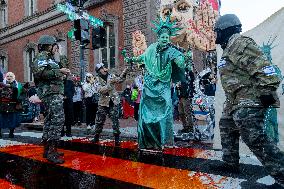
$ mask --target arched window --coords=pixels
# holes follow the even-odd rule
[[[27,81],[33,81],[34,77],[33,79],[32,69],[31,71],[31,66],[35,57],[35,50],[32,48],[31,48],[27,50],[26,53],[26,71]]]
[[[7,58],[4,56],[0,56],[0,70],[4,72],[7,72],[8,71],[8,67]]]
[[[8,19],[7,21],[8,15],[8,8],[7,4],[5,0],[1,0],[0,3],[0,28],[3,28],[7,26],[8,24]]]

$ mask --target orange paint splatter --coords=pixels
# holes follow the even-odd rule
[[[106,178],[110,178],[121,181],[136,184],[142,186],[154,188],[179,189],[202,189],[213,188],[207,184],[203,184],[201,179],[199,175],[190,176],[188,170],[184,170],[171,168],[148,164],[115,158],[98,155],[79,152],[72,151],[68,150],[59,150],[65,153],[64,160],[65,158],[65,163],[59,166],[73,169],[83,171],[92,174],[98,175]],[[0,152],[3,152],[43,162],[47,162],[47,160],[42,157],[43,148],[41,146],[33,145],[19,145],[17,146],[11,146],[3,148],[0,148]],[[203,173],[198,173],[201,175]]]
[[[8,181],[3,179],[0,179],[0,185],[1,189],[25,189],[23,187],[12,184]]]

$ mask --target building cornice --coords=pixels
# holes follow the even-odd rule
[[[2,45],[18,39],[32,34],[45,29],[62,23],[68,21],[68,19],[66,15],[56,10],[56,5],[54,5],[45,10],[24,18],[20,21],[16,23],[2,29],[0,29],[0,45]],[[89,9],[92,7],[105,3],[111,0],[97,0],[95,1],[91,1],[90,3],[86,2],[85,9]]]
[[[21,22],[14,24],[8,27],[1,30],[0,37],[0,45],[16,40],[25,36],[30,35],[37,32],[53,26],[59,24],[68,20],[67,16],[60,12],[56,10],[54,6],[51,8],[47,9],[47,10],[29,17],[24,18]]]

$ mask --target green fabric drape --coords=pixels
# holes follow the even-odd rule
[[[159,53],[157,50],[158,43],[155,43],[149,46],[149,47],[141,57],[145,65],[146,72],[145,72],[143,89],[140,104],[139,113],[138,134],[138,138],[139,148],[145,149],[160,149],[164,146],[168,145],[170,146],[174,144],[173,129],[172,101],[171,98],[171,85],[172,65],[174,64],[182,70],[184,67],[184,63],[183,54],[176,49],[170,46]],[[173,61],[179,59],[181,61]],[[185,73],[183,71],[182,75]]]
[[[267,134],[272,140],[273,142],[277,144],[279,141],[278,125],[277,116],[277,109],[272,107],[271,107],[267,109],[265,115],[265,120],[264,122],[265,130]]]

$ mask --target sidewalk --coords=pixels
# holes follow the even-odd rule
[[[137,132],[137,121],[134,120],[134,118],[130,118],[126,119],[119,119],[120,125],[121,137],[126,138],[128,138],[137,139],[138,135]],[[93,137],[93,131],[91,130],[87,130],[87,128],[85,123],[84,123],[80,126],[73,126],[72,129],[72,134],[76,136],[80,136]],[[43,122],[39,122],[35,123],[22,123],[20,127],[21,129],[36,130],[42,130],[43,124]],[[220,132],[217,124],[214,131],[215,133],[214,137],[215,136],[213,141],[212,141],[214,150],[215,149],[220,149],[222,148],[221,143]],[[111,120],[107,117],[102,134],[103,136],[107,136],[112,137],[112,124]],[[240,139],[240,153],[247,154],[252,154],[252,153],[246,145]],[[175,121],[174,127],[174,131],[176,132],[182,128],[181,122],[177,121]],[[283,152],[284,150],[284,142],[282,137],[280,141],[279,147]],[[280,132],[280,136],[281,136],[283,128],[279,127]]]
[[[119,119],[121,135],[123,137],[137,138],[137,120],[136,122],[134,118],[130,118],[126,119]],[[80,126],[73,126],[72,129],[72,134],[80,136],[92,136],[93,134],[93,132],[87,130],[87,127],[85,123],[81,123],[83,124]],[[21,124],[20,128],[24,129],[33,130],[42,130],[43,124],[43,122],[37,122],[35,123],[21,123]],[[112,133],[112,123],[110,119],[108,118],[107,118],[105,123],[102,135],[111,135]],[[175,122],[175,125],[174,130],[177,131],[181,129],[182,129],[182,124],[181,126],[180,122]]]

